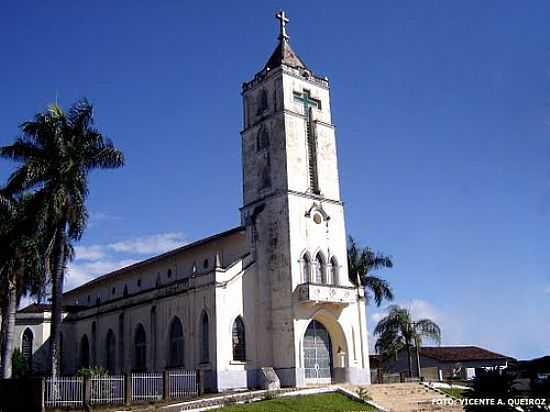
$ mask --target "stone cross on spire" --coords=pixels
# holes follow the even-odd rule
[[[285,39],[287,41],[288,37],[286,30],[286,25],[289,21],[289,20],[284,11],[282,10],[277,13],[275,17],[279,20],[280,24],[280,30],[279,39],[281,40]]]

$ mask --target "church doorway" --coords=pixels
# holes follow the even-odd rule
[[[305,331],[303,347],[304,353],[304,360],[305,378],[306,384],[322,384],[331,383],[333,366],[332,357],[332,345],[330,336],[326,328],[318,320],[312,320]]]

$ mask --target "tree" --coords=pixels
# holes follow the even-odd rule
[[[494,400],[495,405],[479,404],[475,402],[470,402],[465,406],[465,411],[470,412],[513,411],[517,410],[507,402],[510,402],[519,394],[513,389],[513,377],[509,375],[504,370],[494,369],[493,370],[481,371],[477,372],[473,382],[473,386],[471,391],[466,391],[466,398],[473,399],[485,400],[489,399]]]
[[[356,286],[360,285],[364,288],[367,304],[374,298],[375,304],[379,307],[384,299],[391,301],[394,297],[392,289],[388,282],[371,272],[386,268],[393,268],[392,258],[379,252],[375,252],[368,247],[361,249],[357,244],[354,238],[350,236],[349,238],[347,251],[348,259],[348,270],[350,281]]]
[[[11,363],[13,347],[16,311],[21,297],[26,293],[39,294],[44,285],[44,268],[40,245],[40,233],[33,218],[29,214],[29,207],[32,202],[28,196],[10,196],[0,193],[0,289],[2,309],[1,342],[1,376],[8,379],[11,374]]]
[[[417,321],[413,321],[412,315],[408,309],[395,305],[389,306],[387,315],[379,321],[374,331],[374,335],[378,337],[375,347],[377,351],[389,356],[405,348],[407,348],[409,376],[412,376],[411,355],[411,348],[413,343],[418,349],[421,345],[423,337],[440,344],[441,340],[441,331],[439,326],[433,321],[429,319],[421,319]]]
[[[33,192],[33,198],[38,200],[35,204],[41,205],[40,214],[44,217],[47,236],[51,244],[48,255],[51,272],[52,294],[52,316],[50,342],[51,372],[53,376],[58,375],[60,327],[62,316],[62,295],[66,266],[71,257],[70,243],[80,239],[85,229],[88,215],[85,203],[88,193],[88,174],[93,169],[118,168],[124,166],[124,155],[94,127],[93,106],[84,98],[75,104],[65,113],[58,105],[51,105],[48,111],[37,114],[33,120],[24,122],[21,126],[22,135],[11,145],[0,148],[0,156],[19,162],[20,166],[10,175],[6,188],[9,193],[28,191]]]

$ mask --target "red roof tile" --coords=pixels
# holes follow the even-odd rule
[[[435,359],[439,361],[448,362],[470,361],[491,360],[505,360],[511,358],[476,346],[441,346],[437,347],[420,347],[420,354],[423,356]]]

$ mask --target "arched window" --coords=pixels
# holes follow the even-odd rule
[[[244,323],[240,315],[235,320],[233,324],[232,331],[232,340],[233,356],[233,360],[245,362],[246,360],[245,328]]]
[[[200,349],[200,363],[209,363],[209,322],[207,313],[203,311],[201,318],[200,329],[201,327],[200,338],[201,336]]]
[[[303,255],[302,260],[302,273],[303,283],[307,283],[312,281],[311,276],[311,260],[308,253],[307,252]]]
[[[141,322],[136,329],[134,340],[134,371],[146,371],[146,335],[145,330]]]
[[[116,344],[114,332],[110,328],[106,337],[106,368],[112,375],[115,371],[116,367]]]
[[[26,366],[30,369],[32,366],[32,358],[33,350],[32,352],[33,344],[33,334],[31,328],[26,328],[23,334],[22,339],[21,350]]]
[[[326,283],[326,266],[325,261],[321,253],[316,254],[315,265],[315,283],[322,284]]]
[[[334,286],[339,284],[339,268],[337,260],[333,255],[330,262],[331,266],[331,282]]]
[[[86,334],[82,336],[80,344],[80,368],[89,368],[90,366],[90,350],[88,338]]]
[[[179,318],[175,317],[171,323],[169,341],[169,346],[170,366],[184,366],[184,339],[183,328],[182,323]]]

